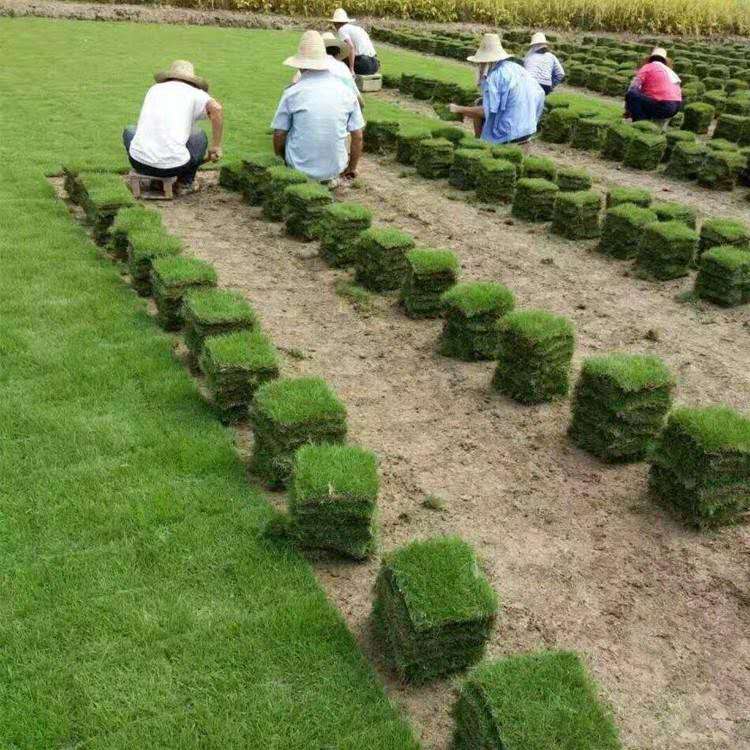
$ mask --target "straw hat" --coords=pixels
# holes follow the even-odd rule
[[[312,30],[307,30],[302,36],[299,45],[297,54],[284,60],[284,65],[300,69],[313,70],[328,70],[329,68],[325,45],[322,37],[319,32]]]
[[[325,48],[328,49],[335,46],[339,51],[335,56],[336,59],[341,60],[349,56],[349,44],[331,32],[325,32],[321,35],[323,40]]]
[[[512,57],[504,50],[498,34],[491,33],[483,34],[483,38],[477,51],[474,55],[467,57],[467,61],[475,63],[485,63],[498,62]]]
[[[355,19],[348,17],[346,10],[342,8],[338,8],[333,14],[333,16],[329,20],[334,23],[339,23],[344,24],[356,21]]]
[[[545,34],[542,32],[536,32],[532,37],[530,42],[529,47],[540,46],[544,46],[548,44]]]
[[[159,71],[153,77],[158,84],[170,79],[174,79],[186,82],[196,86],[204,91],[208,91],[209,85],[206,79],[195,75],[194,67],[191,62],[184,60],[176,60],[171,65],[169,69],[165,71]]]
[[[661,57],[667,61],[667,52],[665,48],[660,47],[656,47],[651,51],[650,56],[657,56]]]

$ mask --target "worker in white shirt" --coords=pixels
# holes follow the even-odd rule
[[[375,48],[367,32],[361,27],[355,24],[354,19],[350,19],[347,13],[343,8],[339,8],[334,13],[331,20],[340,38],[348,44],[350,49],[348,63],[352,72],[362,75],[372,75],[379,71],[380,65]]]

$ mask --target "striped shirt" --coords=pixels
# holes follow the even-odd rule
[[[541,85],[554,87],[560,83],[565,77],[565,72],[560,62],[556,56],[548,51],[542,53],[533,51],[528,53],[524,60],[524,67],[535,80]]]

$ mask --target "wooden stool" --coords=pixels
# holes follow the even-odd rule
[[[355,74],[355,81],[358,89],[362,92],[371,92],[380,91],[382,88],[382,75],[378,73],[370,75],[365,75]]]
[[[174,187],[177,177],[154,177],[140,174],[132,170],[128,175],[128,182],[134,197],[149,200],[172,200],[174,196]],[[161,183],[161,192],[151,189],[151,182]]]

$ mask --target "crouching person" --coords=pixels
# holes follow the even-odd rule
[[[274,151],[285,159],[286,164],[321,182],[336,180],[339,176],[354,177],[362,150],[364,121],[357,95],[340,77],[332,73],[323,38],[317,31],[307,31],[303,35],[296,55],[285,60],[283,64],[300,70],[301,75],[298,81],[284,90],[272,123]],[[350,152],[346,149],[349,134],[351,138]]]
[[[183,193],[193,191],[196,172],[205,159],[208,150],[208,160],[217,161],[222,157],[223,114],[221,105],[208,94],[208,82],[196,75],[191,62],[178,60],[166,71],[157,73],[154,77],[157,82],[147,91],[136,127],[130,126],[123,132],[123,140],[131,165],[136,172],[153,177],[176,177],[178,189]],[[200,119],[209,119],[212,127],[212,145],[208,149],[208,139],[204,131],[193,126]]]

